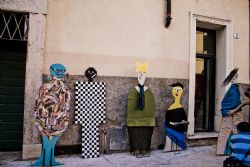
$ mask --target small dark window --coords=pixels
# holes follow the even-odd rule
[[[28,31],[28,14],[24,13],[16,13],[4,11],[0,11],[0,39],[15,40],[27,41]]]

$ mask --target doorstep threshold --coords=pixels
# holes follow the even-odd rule
[[[217,132],[195,132],[194,135],[190,136],[187,136],[187,139],[191,140],[194,139],[201,139],[214,138],[218,138],[218,134],[220,133]]]

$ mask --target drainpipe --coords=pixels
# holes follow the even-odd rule
[[[166,0],[167,2],[167,14],[165,26],[167,29],[169,27],[172,19],[171,14],[171,0]]]

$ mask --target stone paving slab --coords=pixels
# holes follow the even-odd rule
[[[204,146],[202,147],[193,147],[181,152],[180,154],[175,154],[172,152],[165,153],[161,150],[152,151],[150,157],[137,158],[129,153],[128,152],[124,153],[115,153],[108,155],[102,155],[98,158],[88,159],[81,159],[80,155],[76,155],[66,156],[68,155],[56,156],[56,160],[65,164],[61,167],[167,167],[222,167],[225,156],[216,156],[216,146]],[[29,166],[32,161],[20,161],[11,159],[9,160],[2,160],[2,167],[24,167]]]

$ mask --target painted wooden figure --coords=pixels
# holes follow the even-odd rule
[[[55,144],[66,129],[68,125],[69,120],[69,116],[70,94],[68,87],[63,83],[63,77],[66,71],[66,69],[63,65],[59,64],[54,64],[50,66],[50,72],[52,79],[48,83],[44,83],[40,88],[37,95],[36,99],[35,110],[34,117],[35,115],[35,123],[36,127],[40,133],[42,138],[42,148],[41,153],[39,158],[36,162],[31,165],[33,166],[53,166],[62,165],[62,163],[56,162],[54,158],[54,154]]]
[[[230,153],[230,139],[233,134],[237,133],[237,129],[236,128],[237,124],[243,121],[243,113],[241,112],[234,113],[233,111],[231,114],[231,110],[233,110],[237,108],[241,103],[240,96],[239,87],[236,82],[238,77],[237,70],[238,72],[238,68],[234,68],[226,78],[223,82],[223,86],[228,86],[226,85],[230,84],[230,88],[227,91],[221,103],[221,111],[222,117],[219,135],[217,143],[217,155],[229,155]]]
[[[105,123],[105,82],[93,82],[93,79],[97,76],[97,72],[94,67],[90,67],[85,71],[85,75],[88,79],[88,82],[77,81],[75,87],[75,124],[81,124],[82,128],[82,158],[94,158],[99,157],[100,153],[99,142],[99,126],[101,123]]]
[[[165,122],[166,142],[164,150],[164,152],[174,151],[178,151],[186,149],[185,134],[187,130],[188,121],[187,120],[187,115],[184,109],[180,103],[180,101],[183,91],[183,86],[182,84],[177,82],[171,85],[169,85],[173,87],[172,92],[173,97],[174,95],[174,103],[170,106],[165,114]]]
[[[147,70],[147,64],[145,64],[137,63],[136,67],[137,67],[136,71],[138,72],[138,77],[139,85],[134,88],[130,91],[128,98],[127,115],[127,120],[126,118],[129,137],[129,139],[130,151],[134,154],[135,154],[137,158],[142,157],[149,156],[150,151],[151,139],[153,131],[155,124],[155,104],[154,97],[152,92],[148,87],[144,86],[145,78],[145,74]]]

